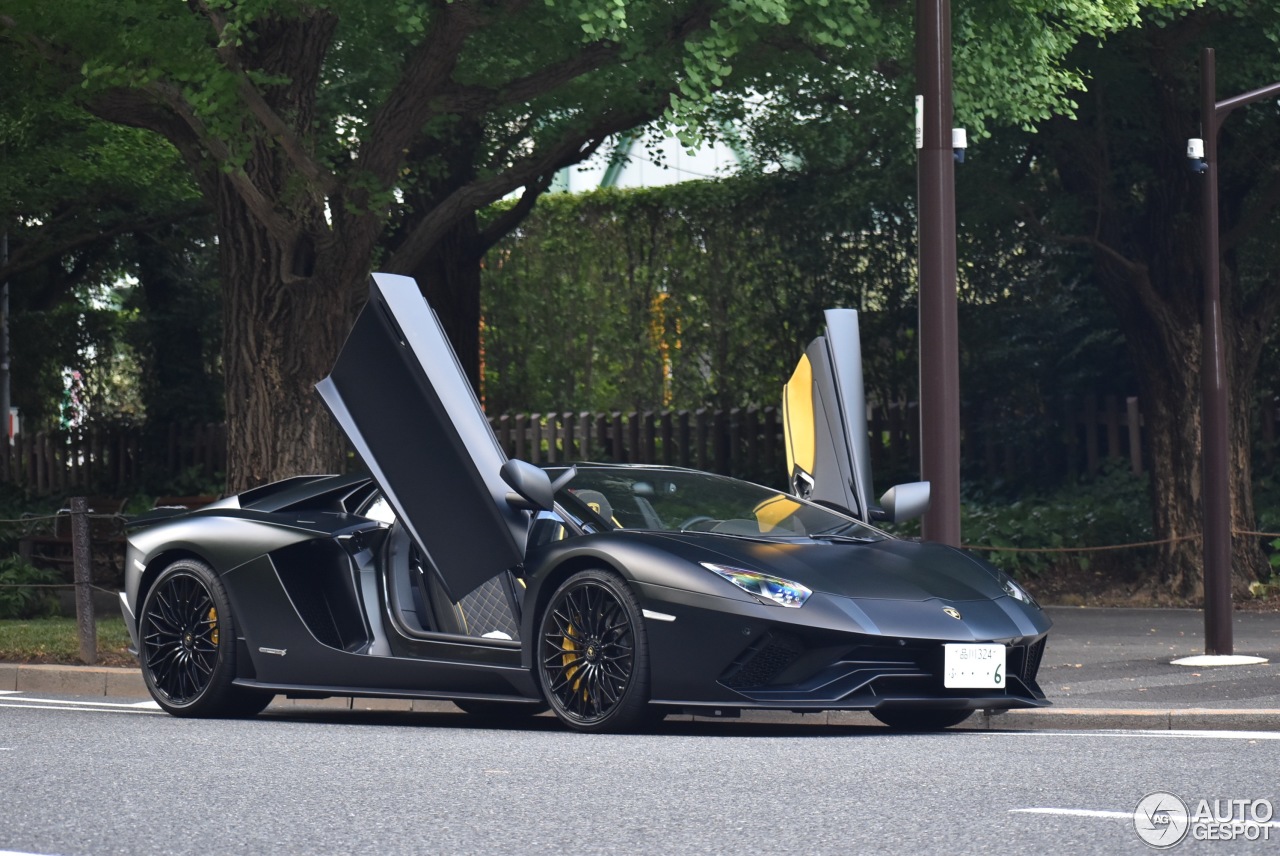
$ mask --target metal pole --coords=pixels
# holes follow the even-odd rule
[[[9,284],[7,275],[0,285],[0,425],[3,429],[4,440],[6,444],[11,441],[11,416],[9,322]],[[9,257],[8,248],[8,234],[7,229],[0,237],[0,267],[7,266]]]
[[[74,497],[70,500],[72,532],[73,575],[75,586],[75,599],[79,642],[80,660],[87,665],[94,665],[97,661],[96,626],[92,601],[92,556],[90,527],[86,497]]]
[[[949,0],[916,0],[916,62],[922,131],[918,163],[919,285],[921,479],[931,482],[931,502],[921,530],[926,539],[958,546],[960,542],[960,442],[959,361],[956,285],[956,243],[954,165],[951,136],[953,113],[952,88],[951,19]]]
[[[1232,556],[1230,516],[1228,383],[1222,329],[1220,281],[1217,138],[1220,124],[1216,102],[1216,67],[1214,49],[1205,47],[1202,54],[1202,120],[1205,124],[1205,191],[1203,195],[1204,245],[1204,285],[1201,368],[1202,420],[1202,476],[1205,638],[1206,654],[1228,655],[1233,653],[1231,574]]]

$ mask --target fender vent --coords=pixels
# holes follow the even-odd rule
[[[728,688],[739,689],[763,686],[769,683],[804,652],[804,645],[798,637],[784,633],[771,633],[764,636],[748,647],[742,653],[720,678],[720,683]]]

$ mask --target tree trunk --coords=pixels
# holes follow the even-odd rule
[[[342,471],[345,467],[346,440],[313,386],[329,372],[361,301],[368,257],[352,247],[350,253],[329,252],[319,259],[306,236],[284,239],[272,234],[250,215],[233,191],[220,194],[218,209],[223,300],[228,458],[228,492],[236,493],[262,483],[297,475]]]
[[[1167,289],[1168,297],[1159,303],[1159,311],[1136,311],[1137,292],[1153,293],[1146,266],[1133,264],[1125,275],[1099,258],[1099,279],[1114,305],[1140,380],[1150,473],[1154,532],[1158,539],[1169,539],[1159,547],[1155,579],[1161,593],[1197,602],[1203,597],[1202,427],[1200,377],[1201,335],[1198,294],[1191,276],[1174,274],[1172,265],[1157,263],[1162,275],[1182,280]],[[1239,347],[1227,342],[1227,360],[1230,371],[1230,473],[1232,530],[1253,530],[1255,523],[1252,495],[1250,419],[1254,373],[1239,364]],[[1250,583],[1264,575],[1267,565],[1255,538],[1233,537],[1232,589],[1239,596],[1246,594]],[[1195,262],[1184,258],[1182,271],[1195,271]],[[1168,260],[1180,255],[1170,246]]]

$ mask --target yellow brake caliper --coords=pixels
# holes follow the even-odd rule
[[[566,668],[565,679],[571,681],[580,668],[578,664],[579,657],[576,653],[577,648],[574,639],[576,635],[574,627],[571,623],[566,630],[562,640],[563,644],[562,666]],[[581,682],[581,676],[572,686],[573,691],[577,691]]]
[[[212,644],[216,647],[219,641],[219,635],[217,623],[217,612],[215,607],[210,607],[206,617],[211,629],[210,637]]]

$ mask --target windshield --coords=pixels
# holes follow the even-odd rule
[[[576,477],[556,495],[557,500],[576,513],[585,510],[616,528],[664,531],[696,531],[759,537],[812,537],[877,541],[890,536],[848,517],[788,495],[747,482],[701,472],[662,468],[579,467]]]

